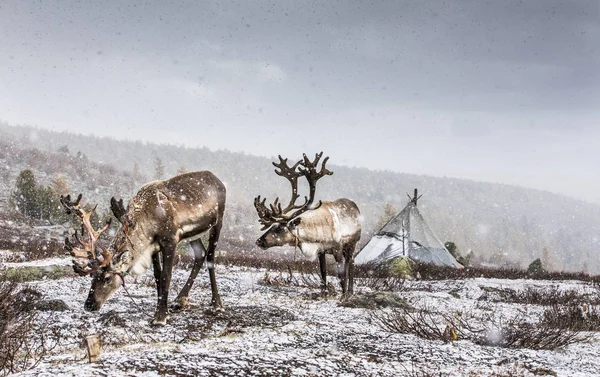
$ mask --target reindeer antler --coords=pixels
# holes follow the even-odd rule
[[[112,258],[112,253],[107,250],[100,248],[96,243],[101,234],[109,228],[111,223],[110,217],[99,231],[94,230],[91,221],[91,217],[97,206],[94,206],[91,211],[86,211],[81,205],[82,194],[79,194],[76,200],[72,201],[70,195],[60,197],[60,202],[66,210],[67,214],[74,213],[82,222],[81,236],[83,237],[85,231],[88,235],[88,239],[83,241],[75,230],[74,237],[76,244],[67,237],[65,240],[65,248],[73,258],[73,267],[76,273],[82,276],[90,274],[100,268],[107,266]],[[75,259],[88,259],[88,263],[80,263]]]
[[[316,190],[316,184],[319,179],[326,175],[332,175],[333,173],[326,168],[326,164],[330,157],[325,157],[321,165],[320,171],[317,171],[317,166],[324,152],[319,152],[321,153],[316,153],[314,161],[310,161],[306,154],[303,154],[303,160],[299,169],[301,173],[305,176],[308,181],[309,185],[310,198],[308,201],[307,208],[313,202]],[[320,201],[319,203],[316,207],[320,206]]]
[[[260,230],[265,230],[278,221],[278,215],[281,215],[281,205],[282,204],[278,203],[278,197],[275,202],[267,207],[265,204],[267,198],[261,199],[260,195],[254,199],[254,205],[257,211],[259,217],[259,221],[263,226]]]
[[[312,161],[304,154],[302,159],[297,162],[292,166],[289,166],[286,159],[279,156],[279,163],[273,162],[276,174],[285,178],[290,182],[292,189],[292,195],[289,203],[283,210],[279,201],[279,196],[268,208],[265,204],[266,199],[261,200],[260,196],[255,198],[254,205],[257,211],[259,217],[259,221],[263,226],[262,230],[265,230],[273,224],[279,222],[286,222],[300,215],[310,209],[311,205],[314,201],[316,190],[316,184],[319,179],[326,175],[334,174],[325,167],[328,157],[323,160],[320,171],[317,171],[317,166],[324,152],[316,153],[315,159]],[[300,196],[298,193],[298,178],[303,176],[306,178],[309,184],[309,197],[305,196],[305,200],[303,204],[297,206],[296,202]],[[315,207],[316,209],[320,206],[321,202]],[[297,210],[291,213],[289,212]]]

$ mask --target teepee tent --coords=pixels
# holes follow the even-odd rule
[[[427,224],[417,208],[418,192],[415,188],[414,195],[406,206],[397,216],[393,218],[355,255],[355,264],[377,263],[386,262],[398,257],[407,257],[415,261],[419,262],[458,268],[464,267],[457,262]]]

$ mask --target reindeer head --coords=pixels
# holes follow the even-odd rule
[[[266,200],[259,196],[255,198],[254,203],[260,222],[263,226],[261,230],[269,229],[255,242],[259,247],[266,249],[274,246],[293,245],[297,241],[293,231],[301,222],[300,216],[308,210],[315,209],[321,205],[321,201],[311,209],[315,197],[317,181],[324,176],[334,174],[325,167],[329,157],[325,157],[319,171],[317,167],[324,152],[317,153],[313,162],[304,154],[302,159],[292,166],[288,165],[287,160],[279,156],[280,163],[273,162],[276,174],[285,178],[291,183],[292,193],[289,204],[283,209],[278,197],[270,206],[265,205]],[[305,177],[309,185],[309,197],[305,196],[304,204],[299,205],[295,204],[300,196],[298,192],[298,181],[299,177]]]
[[[78,219],[82,221],[81,238],[76,230],[72,241],[69,237],[65,238],[65,248],[73,258],[73,268],[75,272],[81,276],[93,276],[92,285],[85,303],[84,308],[89,311],[93,311],[98,310],[110,295],[123,283],[122,278],[119,274],[113,271],[112,266],[113,254],[109,249],[101,247],[98,243],[99,236],[110,227],[111,219],[107,220],[106,224],[98,231],[94,230],[91,221],[91,217],[96,207],[90,211],[86,211],[81,204],[82,195],[80,193],[76,200],[72,201],[70,195],[60,197],[60,202],[65,208],[68,214],[74,213]],[[87,232],[87,241],[82,239]]]

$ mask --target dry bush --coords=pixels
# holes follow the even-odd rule
[[[65,255],[64,244],[64,240],[49,237],[45,234],[33,227],[36,221],[25,219],[21,214],[3,212],[0,216],[5,221],[0,224],[0,249],[14,251],[16,256],[20,257],[22,256],[27,260],[36,260]],[[23,261],[22,260],[6,260],[9,261]]]
[[[392,273],[387,266],[379,264],[378,265],[366,264],[367,265],[356,266],[354,276],[356,286],[357,285],[368,287],[374,290],[387,291],[400,291],[404,290],[405,278],[399,277]]]
[[[50,352],[57,346],[60,338],[58,332],[48,332],[48,326],[52,320],[40,321],[38,313],[35,309],[41,298],[41,293],[28,289],[18,290],[15,283],[1,282],[0,287],[0,375],[4,376],[14,373],[33,368]]]
[[[555,328],[576,331],[589,331],[600,332],[600,308],[585,304],[583,305],[571,305],[569,306],[555,305],[549,308],[543,313],[542,322],[547,325]]]
[[[386,331],[392,332],[413,334],[425,339],[432,340],[440,340],[447,342],[452,341],[452,335],[448,333],[447,328],[443,328],[444,319],[434,315],[428,308],[413,308],[408,306],[404,306],[388,310],[383,310],[375,311],[370,314],[371,321]]]
[[[405,279],[397,277],[388,277],[388,278],[373,276],[363,278],[355,278],[355,284],[358,285],[370,288],[373,290],[382,291],[401,291],[405,290]]]
[[[469,267],[461,269],[430,264],[417,263],[414,270],[414,274],[418,276],[423,280],[457,280],[475,278],[521,279],[550,280],[575,280],[593,282],[597,284],[600,282],[600,275],[591,276],[581,272],[544,272],[532,274],[524,270],[502,268],[498,269],[481,267]]]
[[[494,320],[490,315],[485,318],[480,318],[470,315],[455,316],[446,318],[452,325],[458,329],[458,333],[465,338],[472,340],[475,344],[517,349],[525,348],[538,350],[542,349],[551,350],[564,347],[587,339],[580,331],[574,331],[570,329],[557,328],[554,324],[545,320],[546,311],[538,322],[532,322],[523,316],[519,316],[509,319],[499,318]]]
[[[527,348],[537,350],[552,350],[570,345],[581,341],[585,339],[580,332],[555,328],[543,321],[536,323],[529,323],[523,318],[516,318],[497,328],[489,328],[483,337],[478,338],[475,342],[482,345],[489,345],[516,349]]]
[[[374,312],[371,316],[372,321],[384,330],[392,332],[413,334],[428,340],[439,340],[447,342],[457,339],[466,339],[481,345],[518,349],[523,348],[552,350],[585,340],[587,338],[578,330],[556,327],[555,323],[548,320],[545,312],[540,321],[536,323],[532,323],[522,316],[506,320],[502,319],[494,320],[491,315],[477,316],[474,311],[458,313],[451,315],[437,315],[425,307],[419,308],[400,307],[389,310],[382,310]]]
[[[573,290],[562,291],[556,287],[552,288],[540,288],[528,287],[524,290],[519,291],[508,288],[503,289],[490,287],[480,287],[485,291],[478,300],[483,301],[512,303],[519,304],[527,304],[544,306],[561,305],[576,305],[582,303],[587,303],[592,305],[596,305],[600,304],[600,298],[593,295],[583,293]]]
[[[320,276],[312,272],[302,272],[294,274],[290,265],[288,267],[287,275],[280,271],[276,274],[266,271],[262,279],[258,281],[259,284],[269,286],[289,286],[313,288],[321,288],[321,281]]]

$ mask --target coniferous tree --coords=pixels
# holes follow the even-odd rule
[[[178,175],[187,173],[188,171],[186,167],[182,164],[181,163],[177,171],[177,173]]]
[[[160,180],[164,178],[165,172],[165,167],[163,162],[161,158],[157,156],[155,159],[155,163],[154,164],[155,168],[154,177],[155,180]]]
[[[11,196],[11,204],[15,209],[24,215],[29,217],[38,218],[40,214],[39,211],[39,207],[37,199],[37,184],[33,170],[29,169],[24,169],[19,175],[16,182],[15,188]]]
[[[142,182],[143,178],[142,173],[141,175],[139,164],[136,162],[135,161],[132,173],[132,177],[134,181],[134,185],[136,186],[140,183]]]
[[[396,207],[395,207],[390,203],[386,203],[384,207],[383,212],[379,219],[377,223],[376,228],[378,230],[385,226],[392,218],[398,214],[398,211]]]

